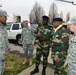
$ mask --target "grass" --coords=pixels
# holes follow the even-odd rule
[[[6,66],[5,70],[4,75],[17,75],[18,74],[25,69],[29,67],[29,63],[27,62],[25,66],[23,65],[22,64],[24,60],[24,58],[20,58],[19,55],[15,54],[11,54],[7,56],[6,61]],[[34,63],[36,61],[33,61],[33,65]]]

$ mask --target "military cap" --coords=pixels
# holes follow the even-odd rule
[[[23,21],[24,24],[29,23],[27,19],[26,21]]]
[[[63,21],[63,19],[59,18],[54,18],[53,21]]]
[[[70,22],[72,24],[76,23],[76,17],[73,17]]]
[[[76,24],[76,17],[74,17],[66,23],[69,25],[74,24]]]
[[[49,20],[49,17],[47,16],[42,16],[42,19],[45,20]]]
[[[7,17],[8,16],[6,11],[4,10],[0,10],[0,15],[2,16],[6,16]]]

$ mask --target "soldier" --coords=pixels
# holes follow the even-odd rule
[[[8,52],[9,48],[8,49],[8,44],[7,31],[5,27],[6,25],[7,16],[8,16],[6,11],[2,10],[0,10],[0,75],[3,75],[5,66],[5,62],[6,56]]]
[[[47,65],[47,59],[49,54],[50,44],[50,39],[52,35],[51,35],[53,30],[53,26],[48,24],[49,20],[49,17],[47,16],[42,16],[42,25],[39,25],[39,26],[35,32],[36,36],[36,38],[38,41],[38,46],[36,50],[36,58],[35,69],[34,70],[30,72],[30,74],[34,74],[39,72],[39,66],[41,57],[43,54],[43,66],[42,75],[46,75],[46,72],[45,72]]]
[[[69,33],[67,29],[68,28],[65,28],[63,24],[62,25],[63,21],[61,18],[54,18],[53,21],[53,25],[55,29],[52,39],[52,55],[54,67],[55,68],[54,75],[63,75],[62,71],[63,67],[64,64],[67,56],[67,52],[69,45]]]
[[[71,33],[71,37],[70,40],[71,38],[70,45],[70,52],[68,58],[68,75],[76,75],[76,17],[74,17],[70,20],[69,25],[69,27],[70,31],[74,33],[73,36]]]
[[[24,28],[22,29],[21,38],[22,43],[23,47],[24,54],[25,58],[25,62],[24,60],[23,64],[27,64],[26,63],[29,57],[29,65],[32,65],[33,52],[34,48],[34,46],[33,48],[35,38],[34,37],[34,30],[30,27],[28,25],[28,21],[24,21],[23,25],[24,23]]]

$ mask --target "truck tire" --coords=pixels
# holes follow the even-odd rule
[[[23,44],[21,42],[21,36],[17,36],[17,41],[19,45]]]

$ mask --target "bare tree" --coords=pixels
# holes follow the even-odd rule
[[[63,12],[61,11],[59,16],[61,16],[59,17],[63,19]]]
[[[66,15],[66,22],[70,20],[70,13],[69,11]]]
[[[42,17],[45,13],[45,11],[44,11],[42,6],[40,6],[40,3],[39,5],[37,1],[34,6],[33,7],[33,8],[30,13],[29,16],[30,22],[41,23]]]
[[[55,3],[52,3],[50,7],[49,14],[50,22],[52,25],[52,20],[56,17],[58,16],[58,10],[56,9],[58,9]]]

